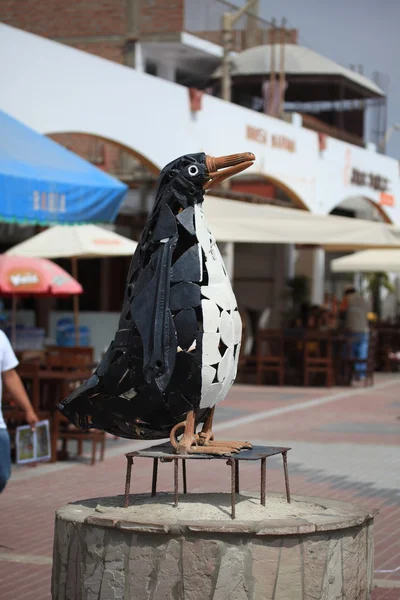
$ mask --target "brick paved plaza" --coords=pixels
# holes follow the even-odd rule
[[[400,600],[400,393],[400,375],[378,375],[374,388],[289,388],[234,386],[228,398],[218,410],[216,432],[221,439],[250,439],[257,444],[292,446],[288,456],[291,487],[293,493],[326,497],[353,502],[372,508],[379,508],[380,512],[375,521],[375,587],[372,600]],[[124,452],[137,447],[136,443],[109,439],[105,461],[91,468],[88,463],[73,461],[15,469],[12,480],[0,498],[0,560],[1,600],[49,600],[50,588],[54,511],[67,502],[90,497],[123,493],[125,470]],[[214,464],[191,463],[188,472],[189,491],[215,491],[229,488],[229,471],[222,461]],[[151,469],[147,460],[138,460],[134,466],[131,491],[145,492],[150,489]],[[281,463],[278,459],[269,459],[266,484],[270,490],[283,492],[284,485]],[[250,490],[258,487],[258,469],[250,464],[241,470],[241,488]],[[172,466],[167,464],[160,467],[159,489],[172,486]]]

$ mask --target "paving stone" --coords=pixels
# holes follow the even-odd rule
[[[76,554],[76,544],[72,544],[72,540],[75,538],[76,532],[76,525],[70,522],[61,520],[60,523],[60,535],[55,537],[55,544],[58,557],[56,560],[57,580],[58,584],[56,587],[56,600],[66,600],[66,593],[68,578],[68,567],[71,549],[71,544]]]
[[[357,553],[358,559],[358,573],[359,585],[358,596],[360,600],[368,600],[367,594],[368,586],[369,588],[367,578],[368,578],[367,569],[367,526],[363,526],[357,537],[358,539],[358,549]]]
[[[344,600],[352,600],[357,597],[358,592],[359,570],[359,561],[358,556],[360,531],[355,529],[350,529],[346,535],[342,539],[342,567],[344,587]]]
[[[155,540],[149,536],[143,535],[132,535],[130,545],[128,558],[129,580],[128,588],[130,597],[136,600],[150,600],[157,581],[157,573],[161,557],[166,551],[166,544]]]
[[[289,537],[284,539],[282,546],[274,600],[286,600],[288,597],[288,590],[290,590],[290,600],[303,600],[303,594],[301,546],[300,539]]]
[[[115,529],[106,531],[104,542],[105,546],[103,579],[102,577],[101,588],[98,600],[107,600],[110,598],[117,600],[123,600],[125,588],[125,559],[128,552],[127,535]]]
[[[253,596],[253,600],[273,600],[279,564],[282,540],[279,539],[270,541],[265,540],[261,543],[250,543],[250,549],[252,561],[252,574],[254,582]]]
[[[177,540],[171,539],[166,546],[165,550],[159,563],[155,588],[151,600],[175,600],[175,598],[183,598],[183,592],[181,566],[181,543]]]
[[[354,434],[352,433],[375,434],[391,434],[400,435],[400,425],[398,424],[377,423],[365,422],[358,423],[354,422],[337,422],[333,423],[327,424],[319,428],[320,431],[336,432]]]
[[[184,539],[182,542],[182,569],[184,584],[184,596],[185,600],[211,600],[215,577],[222,548],[222,543],[215,540],[208,540]]]
[[[248,600],[248,587],[244,578],[245,562],[243,549],[232,546],[225,546],[225,552],[221,559],[219,571],[214,593],[212,600]]]
[[[374,571],[374,522],[371,520],[367,525],[366,536],[367,534],[367,580],[369,584],[367,588],[367,598],[371,594]],[[396,539],[398,538],[398,534],[396,534]]]
[[[343,584],[341,546],[341,540],[338,536],[334,536],[329,542],[326,568],[325,575],[322,586],[321,596],[321,600],[342,600]],[[359,600],[356,595],[352,600]]]
[[[303,540],[303,554],[304,576],[304,600],[316,600],[321,598],[323,575],[326,570],[328,553],[329,541],[325,536],[313,536]]]
[[[85,538],[83,541],[83,560],[84,596],[85,600],[97,600],[99,593],[104,570],[104,552],[105,530],[98,527],[85,527]]]
[[[83,600],[82,560],[81,541],[80,528],[75,528],[73,537],[70,543],[70,548],[69,559],[66,576],[65,600]]]

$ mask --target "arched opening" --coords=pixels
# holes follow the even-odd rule
[[[153,162],[138,151],[117,141],[94,134],[83,133],[83,132],[72,131],[70,132],[52,132],[47,134],[47,136],[81,156],[85,159],[112,174],[116,167],[121,166],[120,161],[124,159],[126,155],[130,157],[145,168],[146,170],[154,175],[158,175],[160,170]]]
[[[50,138],[77,154],[100,169],[121,180],[129,187],[127,194],[115,223],[116,227],[120,233],[136,240],[143,227],[144,221],[154,201],[153,192],[160,169],[155,163],[135,149],[108,138],[93,134],[72,131],[70,132],[54,132],[47,134]]]
[[[333,208],[330,213],[333,215],[384,223],[391,224],[392,221],[382,206],[370,198],[363,196],[349,196],[342,201]],[[331,261],[335,259],[349,254],[349,252],[326,252],[325,270],[326,276],[326,288],[328,292],[336,296],[340,297],[345,286],[356,277],[355,283],[357,284],[357,277],[351,273],[335,273],[331,271],[330,266]]]
[[[331,210],[330,214],[338,216],[343,216],[351,218],[356,218],[386,223],[390,224],[392,221],[382,206],[370,198],[362,196],[349,196],[339,203]]]
[[[241,199],[247,201],[261,203],[266,203],[304,210],[309,210],[305,203],[290,187],[280,180],[268,175],[253,173],[249,173],[233,178],[230,184],[230,189],[228,193],[224,189],[224,194],[234,198]]]

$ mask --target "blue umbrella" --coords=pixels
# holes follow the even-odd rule
[[[43,224],[66,224],[104,222],[111,222],[115,219],[128,187],[52,140],[34,131],[0,110],[0,220],[10,222]]]

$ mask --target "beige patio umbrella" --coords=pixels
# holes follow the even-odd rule
[[[78,259],[103,258],[109,257],[133,255],[137,246],[136,242],[107,229],[91,224],[83,225],[59,225],[53,226],[25,241],[9,249],[6,254],[17,256],[34,257],[53,259],[66,258],[71,259],[73,279],[77,279],[78,271]],[[76,294],[73,298],[74,319],[77,345],[79,340],[79,298]]]
[[[335,272],[366,272],[370,273],[375,272],[400,272],[400,249],[386,250],[368,250],[356,253],[336,259],[331,261],[331,269]]]

